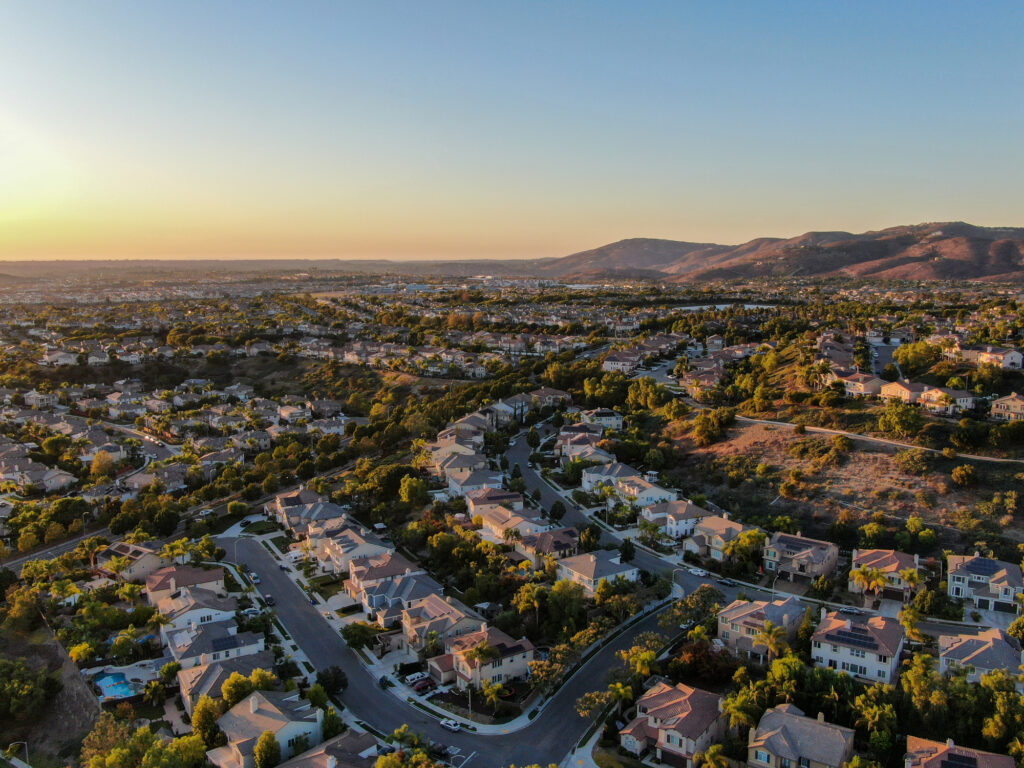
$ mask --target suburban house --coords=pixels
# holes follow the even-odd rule
[[[125,581],[145,581],[148,576],[161,569],[171,565],[171,559],[160,556],[157,550],[148,546],[120,541],[112,544],[97,555],[96,562],[99,569]],[[127,567],[116,575],[110,567],[113,558],[125,558],[128,562]]]
[[[621,563],[619,553],[606,550],[597,550],[590,553],[581,554],[566,558],[557,561],[558,579],[566,579],[581,584],[587,596],[593,596],[601,580],[613,581],[617,578],[621,577],[628,581],[635,582],[639,580],[639,570],[636,566]]]
[[[349,596],[367,606],[366,595],[367,591],[403,576],[425,574],[424,570],[395,552],[387,552],[376,556],[356,558],[349,562],[349,576],[344,585]]]
[[[402,634],[410,651],[421,651],[426,645],[432,632],[442,643],[456,637],[478,631],[483,628],[484,622],[475,613],[451,598],[435,593],[410,603],[401,613]]]
[[[947,562],[948,593],[951,597],[967,601],[970,606],[978,610],[992,610],[1014,613],[1019,612],[1020,606],[1016,597],[1024,591],[1024,578],[1020,567],[1016,564],[984,557],[977,552],[973,555],[949,555]]]
[[[370,732],[358,732],[352,728],[284,762],[278,764],[277,768],[374,768],[378,754],[378,741]]]
[[[844,390],[847,396],[868,396],[880,394],[882,386],[885,382],[881,379],[871,375],[863,373],[855,373],[845,376],[836,376],[833,380],[839,381],[843,384]]]
[[[367,585],[359,592],[357,599],[368,619],[375,622],[382,628],[387,629],[393,627],[401,620],[402,612],[407,606],[432,594],[441,594],[442,586],[432,578],[421,572],[410,574],[403,574]]]
[[[993,419],[1004,421],[1017,421],[1024,420],[1024,396],[1014,392],[1009,395],[992,401],[990,414]]]
[[[548,521],[540,517],[532,515],[525,511],[514,511],[502,506],[490,506],[476,514],[473,519],[479,517],[483,528],[500,541],[513,531],[517,537],[533,535],[552,527]]]
[[[881,616],[863,617],[852,617],[822,608],[822,619],[812,637],[812,656],[816,666],[847,672],[852,676],[875,682],[892,683],[896,681],[906,632],[896,619]]]
[[[789,702],[767,710],[762,716],[757,726],[749,731],[747,768],[839,768],[852,759],[854,747],[854,730],[826,722],[821,712],[816,719],[805,716],[802,710]]]
[[[957,746],[951,738],[944,742],[933,741],[912,735],[907,735],[907,751],[904,764],[906,768],[1016,768],[1017,763],[1012,757],[971,748]]]
[[[766,623],[770,622],[784,631],[786,643],[792,643],[805,616],[805,610],[798,600],[792,597],[770,601],[752,601],[736,600],[721,610],[718,615],[718,637],[733,654],[741,658],[748,658],[760,665],[768,660],[768,651],[766,647],[755,642]]]
[[[349,572],[351,562],[356,559],[382,555],[393,551],[393,547],[367,531],[363,526],[346,517],[330,519],[322,523],[311,523],[307,530],[308,541],[322,569],[327,572],[342,573]]]
[[[949,416],[958,414],[964,411],[974,409],[976,402],[976,398],[971,392],[938,387],[926,387],[918,399],[918,404],[923,408],[934,414],[945,415]]]
[[[579,535],[577,529],[570,527],[564,527],[524,536],[514,544],[514,550],[530,559],[535,569],[543,568],[548,559],[552,558],[556,560],[570,557],[578,553],[579,541]]]
[[[793,534],[776,531],[766,543],[763,550],[763,561],[765,570],[773,571],[791,581],[798,577],[804,579],[813,580],[821,576],[830,576],[835,570],[838,560],[838,547],[833,543],[804,537],[801,533]]]
[[[214,622],[190,626],[168,633],[167,641],[168,649],[173,659],[179,663],[183,669],[204,665],[220,660],[255,654],[265,650],[264,635],[248,632],[238,632],[238,627],[232,622]]]
[[[730,519],[728,515],[703,517],[694,527],[692,535],[684,541],[684,551],[703,557],[708,557],[717,561],[723,561],[727,559],[726,549],[729,543],[738,538],[743,532],[756,529]]]
[[[197,587],[220,594],[226,594],[224,582],[224,568],[205,569],[179,565],[159,569],[146,577],[146,594],[151,605],[155,605],[160,601],[179,589],[189,587]]]
[[[945,673],[962,669],[968,669],[967,679],[971,682],[978,683],[982,675],[997,670],[1004,670],[1015,676],[1024,660],[1019,642],[1000,628],[990,628],[971,635],[940,635],[939,640],[939,650],[940,672]],[[1018,683],[1018,690],[1023,689],[1024,685]]]
[[[697,523],[704,518],[713,515],[709,511],[689,501],[690,500],[673,500],[661,502],[648,506],[641,510],[641,516],[646,520],[659,526],[665,535],[673,539],[681,539],[691,536]]]
[[[333,520],[347,520],[344,508],[331,502],[321,500],[312,503],[288,505],[284,510],[278,512],[278,521],[299,537],[307,535],[310,527],[324,524]]]
[[[288,514],[291,509],[317,503],[326,500],[321,495],[307,488],[300,488],[295,490],[279,494],[265,506],[265,512],[282,524],[288,526]]]
[[[897,380],[899,381],[888,382],[882,385],[879,393],[881,398],[887,400],[897,400],[906,404],[915,404],[920,396],[925,391],[925,385],[905,380]]]
[[[177,630],[213,622],[231,622],[237,609],[237,599],[233,597],[223,596],[200,587],[183,587],[158,601],[156,605],[158,611],[170,622],[161,627],[160,631],[166,644],[171,633]]]
[[[636,718],[619,731],[621,746],[638,757],[650,749],[658,762],[678,768],[692,768],[696,754],[703,752],[712,744],[720,742],[728,732],[728,717],[722,710],[722,698],[716,694],[682,684],[673,685],[658,681],[636,703]]]
[[[630,466],[617,462],[602,464],[584,469],[581,478],[581,486],[584,491],[592,492],[602,485],[613,485],[620,480],[635,477],[640,477],[640,473]]]
[[[965,362],[972,363],[976,365],[987,364],[995,365],[1004,369],[1021,369],[1024,358],[1019,350],[988,345],[981,346],[959,346],[959,355]]]
[[[606,372],[620,372],[628,375],[634,371],[640,364],[642,360],[642,356],[638,352],[627,350],[613,350],[607,354],[602,362],[602,370]]]
[[[622,415],[612,409],[604,408],[597,408],[597,409],[582,411],[580,414],[581,421],[585,423],[598,425],[604,429],[613,430],[621,430],[623,423],[623,419]]]
[[[448,488],[451,493],[457,496],[464,496],[473,491],[488,488],[499,489],[503,487],[504,474],[499,471],[458,469],[447,471]]]
[[[473,516],[483,513],[486,509],[501,507],[514,511],[524,509],[524,499],[520,493],[500,488],[487,487],[469,492],[465,497],[468,513]]]
[[[919,567],[919,556],[888,549],[854,549],[852,553],[851,571],[861,568],[878,569],[884,574],[886,585],[882,592],[882,596],[890,599],[907,600],[913,595],[915,586],[907,583],[900,572],[912,571],[917,574]],[[864,587],[851,577],[848,583],[848,590],[854,594],[862,594]]]
[[[525,638],[515,640],[497,628],[485,625],[478,631],[452,638],[445,643],[445,653],[428,660],[428,672],[441,684],[453,682],[461,689],[469,687],[479,690],[484,682],[501,683],[524,678],[529,674],[529,663],[534,657],[534,645]],[[490,648],[491,657],[482,659],[466,653],[480,646]]]
[[[641,477],[637,476],[618,479],[614,484],[619,497],[623,502],[643,508],[658,503],[676,500],[676,492],[661,487]]]
[[[222,660],[180,670],[176,673],[183,704],[190,717],[193,709],[201,696],[205,695],[215,700],[222,698],[221,690],[225,681],[235,672],[249,677],[256,668],[273,671],[275,663],[272,651],[261,651],[254,654]]]
[[[286,759],[296,754],[296,746],[305,750],[311,744],[319,743],[322,739],[323,710],[312,706],[307,700],[300,698],[298,691],[256,691],[238,703],[218,719],[218,725],[226,737],[227,745],[206,752],[210,762],[219,768],[254,768],[253,751],[260,736],[267,731],[272,732],[281,748],[281,758]]]

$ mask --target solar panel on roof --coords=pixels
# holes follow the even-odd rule
[[[980,558],[975,558],[965,563],[963,567],[967,572],[972,574],[990,576],[1002,568],[997,561]]]
[[[214,638],[211,645],[213,651],[221,651],[235,647],[235,638],[231,636]]]
[[[940,763],[940,768],[977,768],[978,762],[976,756],[967,755],[956,753],[948,753]]]
[[[826,639],[860,648],[875,650],[879,647],[877,643],[870,635],[843,629],[826,634]]]

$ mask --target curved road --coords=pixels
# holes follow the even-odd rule
[[[249,537],[221,538],[217,541],[231,553],[237,540],[239,561],[260,576],[260,592],[275,596],[277,617],[317,670],[337,664],[348,675],[349,686],[340,699],[356,718],[387,734],[404,724],[436,741],[459,748],[462,756],[474,755],[459,765],[474,768],[498,768],[502,766],[561,763],[593,720],[581,718],[575,710],[575,702],[583,693],[606,686],[606,671],[616,664],[615,652],[631,646],[633,638],[641,632],[658,631],[657,613],[651,614],[596,653],[555,695],[542,712],[526,727],[508,734],[477,734],[466,731],[451,733],[440,727],[437,720],[397,697],[392,690],[382,690],[368,669],[300,589],[279,567],[277,560],[257,541]]]

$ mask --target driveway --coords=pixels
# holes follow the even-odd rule
[[[337,664],[348,674],[349,686],[340,699],[350,712],[379,731],[388,733],[405,724],[439,742],[458,747],[463,755],[472,755],[463,765],[473,768],[560,763],[583,734],[592,719],[582,719],[575,711],[575,701],[586,692],[605,686],[607,670],[616,664],[615,652],[631,646],[634,637],[641,632],[658,630],[657,613],[647,617],[596,654],[560,690],[530,725],[511,734],[476,734],[465,731],[453,734],[441,728],[437,720],[403,701],[390,691],[381,689],[367,668],[296,585],[280,570],[277,562],[259,542],[249,538],[238,538],[238,560],[260,576],[259,591],[275,596],[277,617],[317,670]],[[235,540],[221,537],[217,542],[231,553]]]

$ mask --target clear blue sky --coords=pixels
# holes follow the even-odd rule
[[[286,255],[444,257],[561,255],[625,237],[642,236],[736,243],[761,235],[786,236],[813,229],[874,230],[898,224],[957,219],[992,225],[1023,225],[1024,133],[1024,3],[1014,2],[575,2],[421,2],[149,2],[0,0],[0,258]]]

